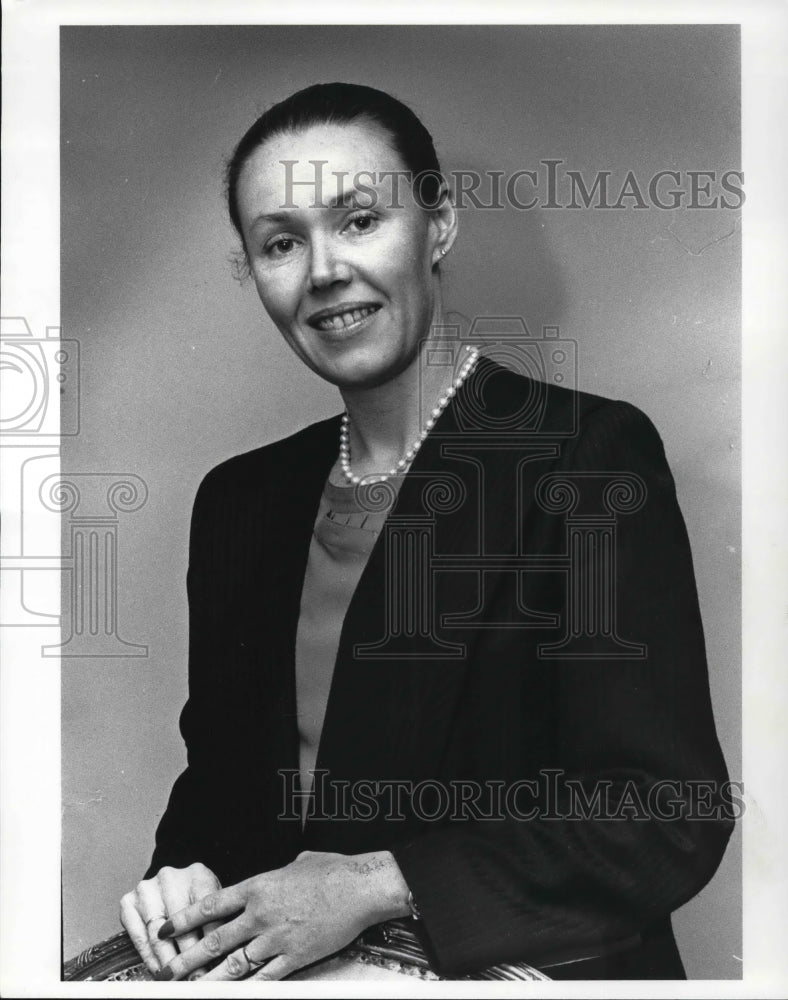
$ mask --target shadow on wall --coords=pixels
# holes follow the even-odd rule
[[[452,312],[469,322],[479,315],[522,317],[532,336],[539,336],[542,326],[560,326],[566,304],[566,292],[564,272],[551,249],[541,213],[533,211],[464,211],[459,210],[459,233],[450,257],[444,266],[446,282],[446,301],[452,304]],[[468,283],[467,275],[473,273],[475,281]],[[480,173],[489,167],[477,166]]]

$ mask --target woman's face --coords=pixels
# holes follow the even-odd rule
[[[451,204],[430,213],[418,206],[408,179],[390,176],[404,168],[382,129],[371,123],[359,123],[324,125],[273,137],[253,152],[240,173],[237,193],[239,213],[252,274],[263,305],[293,350],[316,374],[341,387],[371,387],[389,381],[415,360],[421,340],[429,334],[435,304],[436,286],[433,266],[453,238],[456,220]]]

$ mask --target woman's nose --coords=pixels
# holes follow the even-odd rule
[[[336,246],[331,240],[315,239],[310,246],[309,275],[310,284],[315,288],[326,287],[336,282],[347,282],[350,278],[350,268],[348,262],[344,259],[341,248]]]

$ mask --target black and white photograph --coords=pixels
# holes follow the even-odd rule
[[[37,24],[6,6],[5,87],[22,94],[26,61],[10,47],[21,34],[40,43],[40,96],[4,106],[3,399],[3,881],[7,996],[80,995],[98,980],[121,994],[153,981],[208,997],[220,981],[251,997],[293,980],[311,995],[420,995],[442,983],[522,982],[530,995],[685,996],[697,980],[717,996],[779,996],[786,982],[780,940],[786,811],[779,794],[784,652],[772,616],[784,592],[784,465],[775,452],[785,351],[769,349],[783,325],[785,224],[763,201],[764,159],[746,158],[750,140],[779,146],[786,73],[763,58],[758,87],[774,73],[773,101],[745,105],[754,53],[786,39],[785,11],[764,3],[750,24],[738,10],[622,17],[623,5],[567,5],[564,19],[503,4],[447,24],[406,13],[398,23],[332,23],[324,11],[286,24],[261,5],[130,5],[66,4]],[[28,979],[21,960],[40,905],[46,962]]]

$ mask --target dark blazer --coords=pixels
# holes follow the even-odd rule
[[[534,382],[484,358],[440,418],[413,463],[357,588],[344,621],[316,767],[326,772],[304,831],[287,790],[299,765],[293,658],[301,588],[322,487],[338,452],[339,417],[319,422],[288,438],[231,459],[211,471],[200,485],[193,512],[188,579],[190,610],[189,698],[180,719],[189,765],[174,785],[148,873],[201,860],[227,884],[289,862],[303,849],[352,853],[391,849],[420,907],[425,944],[437,969],[451,977],[501,961],[525,960],[558,978],[680,978],[684,975],[670,928],[670,914],[705,886],[720,862],[732,825],[726,770],[714,728],[701,623],[687,535],[659,436],[648,418],[633,406]],[[403,582],[393,563],[403,532],[413,538],[417,576]],[[342,782],[354,792],[355,811],[336,797]]]

